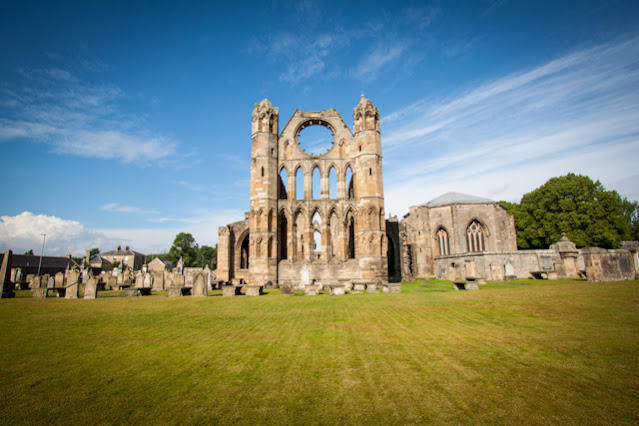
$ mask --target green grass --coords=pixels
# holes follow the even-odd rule
[[[427,423],[632,424],[639,423],[639,282],[593,283],[566,280],[552,281],[519,280],[507,284],[489,283],[477,291],[453,291],[450,282],[433,281],[404,284],[403,294],[348,294],[344,296],[283,296],[275,289],[260,297],[167,298],[165,292],[151,297],[123,298],[120,291],[100,293],[97,300],[31,299],[29,291],[20,291],[15,299],[0,299],[0,423],[59,424],[185,423],[286,424],[423,424]]]

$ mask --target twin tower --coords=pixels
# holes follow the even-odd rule
[[[353,132],[335,109],[307,112],[296,111],[279,134],[279,110],[266,99],[255,105],[252,116],[252,135],[250,209],[243,220],[219,228],[218,255],[218,280],[257,285],[271,286],[289,281],[295,286],[319,282],[326,284],[360,281],[387,283],[388,279],[387,264],[387,241],[385,217],[379,111],[364,95],[353,111]],[[312,125],[325,126],[333,135],[332,147],[322,155],[310,155],[299,146],[298,138],[302,130]]]

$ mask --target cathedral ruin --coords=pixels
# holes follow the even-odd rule
[[[218,280],[273,286],[285,281],[307,284],[315,281],[325,283],[353,282],[359,280],[385,284],[388,280],[380,126],[379,111],[371,102],[363,96],[354,110],[352,131],[335,109],[308,112],[296,111],[280,133],[279,128],[279,110],[267,100],[255,105],[252,116],[252,142],[250,196],[250,209],[244,220],[218,228]],[[333,146],[323,155],[312,155],[301,149],[298,139],[301,131],[309,126],[325,126],[333,135]],[[331,175],[336,176],[337,195],[331,198],[329,184]],[[313,179],[320,179],[320,194],[313,194]],[[303,187],[302,194],[295,191],[299,186]]]

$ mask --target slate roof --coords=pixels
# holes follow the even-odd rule
[[[40,256],[36,255],[28,255],[12,254],[12,267],[24,268],[31,267],[38,267],[40,262]],[[73,260],[66,257],[43,256],[41,267],[44,268],[55,268],[66,269],[68,265],[74,266],[72,265],[78,266]],[[0,263],[4,257],[4,253],[0,253]]]
[[[426,207],[434,207],[447,205],[454,204],[471,204],[490,203],[494,203],[494,201],[489,199],[455,192],[448,192],[428,202],[421,205],[421,206]]]
[[[107,252],[100,253],[100,255],[105,256],[117,256],[132,255],[145,256],[144,254],[128,249],[124,248],[126,249],[121,249],[119,250],[117,249]]]

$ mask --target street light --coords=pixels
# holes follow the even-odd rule
[[[46,233],[43,233],[43,241],[41,253],[38,270],[38,275],[40,275],[40,272],[42,260],[44,248],[46,236]]]

